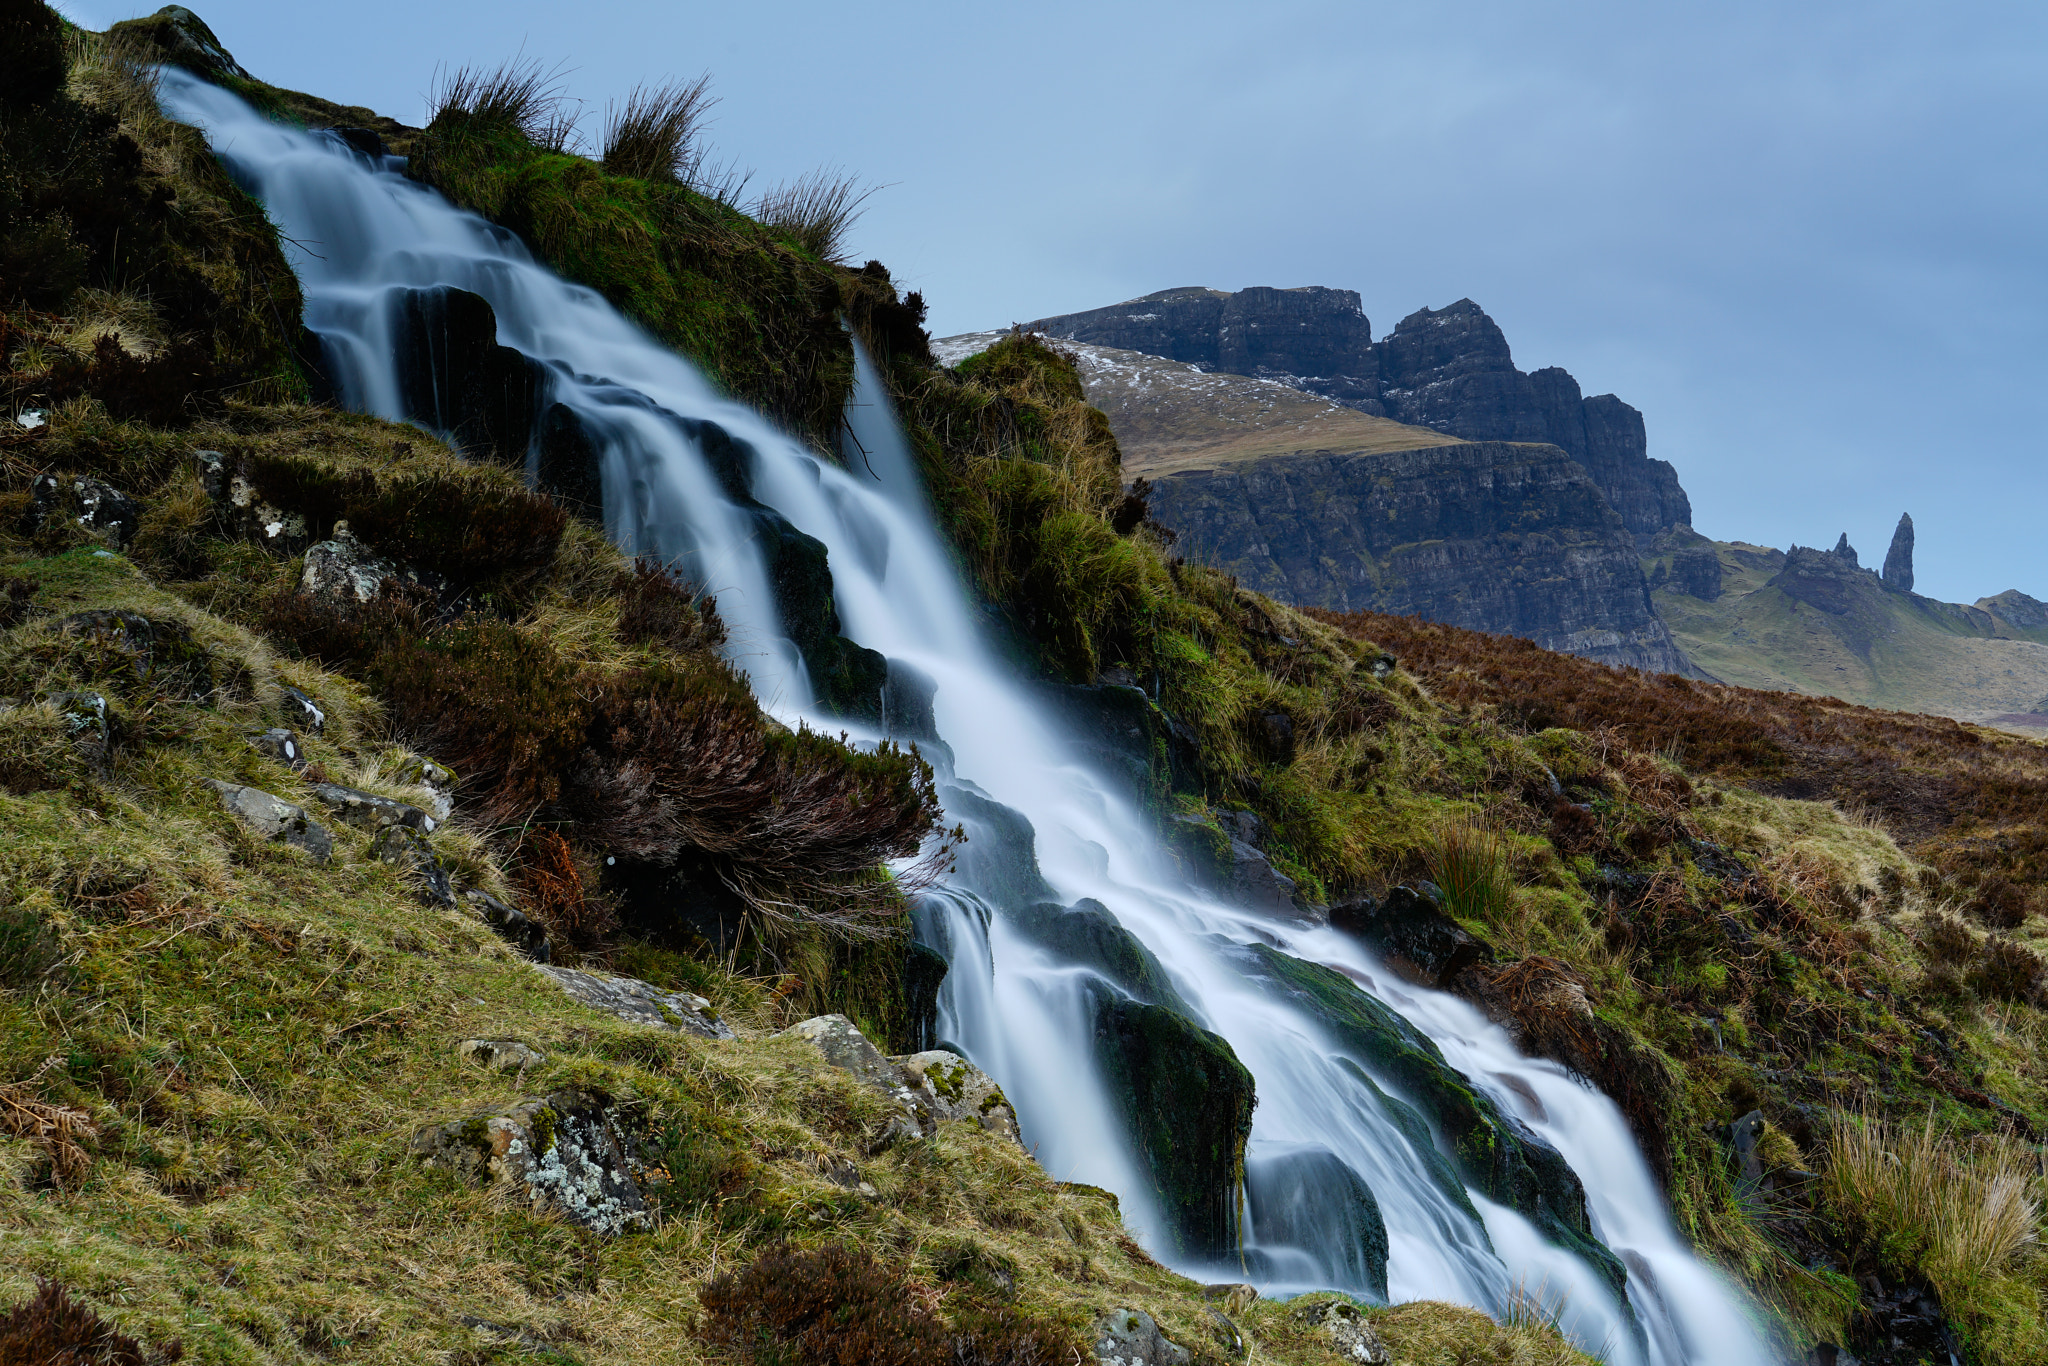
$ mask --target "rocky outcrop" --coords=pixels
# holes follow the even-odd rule
[[[522,1102],[503,1111],[427,1128],[415,1135],[410,1146],[415,1156],[466,1181],[497,1187],[535,1213],[557,1214],[596,1234],[613,1235],[650,1225],[652,1213],[638,1182],[641,1167],[628,1118],[605,1095],[565,1090]]]
[[[832,1065],[850,1073],[855,1081],[889,1100],[894,1112],[879,1136],[869,1144],[870,1151],[879,1151],[900,1138],[932,1137],[943,1122],[969,1122],[998,1137],[1022,1144],[1021,1132],[1014,1109],[993,1079],[962,1057],[947,1050],[929,1050],[905,1056],[885,1057],[846,1016],[834,1014],[809,1018],[777,1035],[807,1040]]]
[[[2001,622],[2020,631],[2034,631],[2048,629],[2048,604],[2016,590],[2008,590],[2002,593],[1978,600],[1974,606],[1992,615]]]
[[[1295,1320],[1304,1327],[1317,1331],[1340,1360],[1360,1366],[1387,1366],[1393,1359],[1384,1343],[1356,1305],[1344,1301],[1324,1300],[1308,1303],[1295,1311]]]
[[[571,997],[592,1008],[632,1023],[669,1029],[707,1039],[732,1039],[735,1032],[712,1011],[709,1000],[689,993],[665,991],[640,979],[602,975],[580,970],[542,965],[537,969]]]
[[[1643,536],[1690,522],[1690,504],[1670,463],[1649,459],[1642,414],[1613,395],[1584,396],[1572,375],[1557,367],[1521,373],[1497,324],[1471,299],[1409,315],[1387,337],[1375,344],[1356,292],[1323,288],[1277,289],[1259,287],[1230,294],[1198,287],[1169,290],[1110,307],[1037,320],[1024,326],[1054,337],[1150,354],[1237,374],[1274,379],[1367,413],[1477,441],[1541,442],[1556,445],[1584,466],[1631,534]]]
[[[1181,551],[1235,574],[1244,585],[1285,602],[1342,611],[1371,610],[1529,638],[1542,646],[1620,665],[1677,673],[1692,671],[1651,604],[1632,536],[1581,466],[1557,447],[1488,441],[1369,456],[1318,453],[1278,458],[1247,466],[1173,474],[1153,483],[1152,516],[1179,533]]]
[[[1914,527],[1909,514],[1902,514],[1884,562],[1882,577],[1885,586],[1895,592],[1911,592],[1914,582],[1913,556],[1914,542]]]
[[[326,862],[332,853],[332,838],[329,832],[312,819],[303,808],[254,787],[208,778],[205,784],[215,790],[226,809],[261,838],[300,848],[318,862]]]
[[[1164,1336],[1156,1322],[1145,1312],[1118,1307],[1102,1315],[1092,1326],[1090,1335],[1096,1361],[1102,1366],[1185,1366],[1193,1359],[1188,1351]]]

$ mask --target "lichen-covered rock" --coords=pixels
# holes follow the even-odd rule
[[[323,734],[326,714],[311,697],[295,688],[285,686],[280,688],[280,704],[287,717],[299,727],[315,735]]]
[[[524,1072],[545,1063],[545,1055],[520,1042],[471,1039],[462,1041],[456,1047],[457,1058],[462,1061],[492,1070]]]
[[[311,789],[314,795],[341,823],[372,833],[393,826],[402,826],[425,834],[433,831],[438,823],[433,816],[418,807],[364,791],[330,783],[315,783]]]
[[[307,763],[302,745],[295,733],[288,728],[278,727],[268,729],[248,738],[249,745],[259,753],[286,765],[296,771],[304,769]]]
[[[454,793],[458,784],[457,776],[451,769],[424,756],[411,755],[390,766],[385,775],[395,783],[424,788],[430,795],[429,809],[436,820],[445,822],[452,814]]]
[[[931,1050],[892,1058],[921,1113],[934,1121],[969,1121],[998,1136],[1022,1143],[1016,1112],[993,1079],[965,1059],[947,1050]]]
[[[332,850],[332,837],[326,829],[313,820],[303,808],[256,788],[219,780],[202,780],[218,793],[227,810],[264,839],[285,843],[302,849],[319,862],[327,862]]]
[[[115,724],[107,698],[102,693],[86,691],[67,691],[53,694],[48,701],[56,711],[68,737],[80,756],[96,771],[104,772],[112,760]]]
[[[418,830],[402,825],[390,825],[379,829],[369,849],[371,857],[398,869],[412,882],[420,899],[431,905],[451,907],[456,904],[451,884],[427,840]]]
[[[351,536],[314,543],[305,553],[300,588],[302,592],[318,601],[340,606],[368,603],[380,596],[384,581],[397,575],[397,566],[373,555]]]
[[[543,965],[551,960],[551,951],[545,929],[524,913],[476,888],[466,888],[460,894],[460,899],[478,913],[486,924],[524,956]]]
[[[431,1127],[416,1134],[410,1146],[415,1155],[468,1181],[503,1186],[535,1212],[554,1212],[598,1234],[614,1235],[650,1224],[650,1210],[637,1182],[632,1144],[622,1117],[606,1097],[578,1091],[562,1091],[526,1101],[507,1110]]]
[[[1297,1321],[1306,1327],[1320,1331],[1340,1359],[1358,1366],[1387,1366],[1392,1360],[1384,1343],[1356,1305],[1340,1300],[1318,1300],[1295,1310]]]
[[[733,1039],[733,1030],[711,1011],[709,1000],[686,993],[664,991],[640,979],[599,975],[579,970],[539,965],[538,970],[581,1003],[630,1022],[667,1028],[709,1039]]]
[[[1096,1320],[1090,1335],[1097,1361],[1104,1366],[1184,1366],[1192,1359],[1188,1351],[1165,1337],[1154,1320],[1145,1312],[1116,1307]]]
[[[1239,1246],[1240,1185],[1255,1096],[1255,1082],[1225,1039],[1193,1024],[1178,1012],[1104,992],[1095,1015],[1096,1054],[1109,1090],[1148,1168],[1177,1251],[1188,1257],[1221,1257]]]

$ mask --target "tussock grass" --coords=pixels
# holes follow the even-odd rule
[[[482,127],[512,131],[543,147],[559,151],[566,138],[562,125],[563,85],[560,66],[547,68],[537,59],[513,59],[493,68],[467,66],[439,73],[428,97],[430,125],[455,116]]]
[[[862,206],[881,186],[862,186],[853,174],[836,168],[822,168],[765,192],[753,207],[753,217],[791,238],[804,250],[824,263],[846,264],[847,238],[860,215]]]
[[[1507,841],[1496,829],[1469,821],[1449,820],[1439,826],[1424,856],[1431,878],[1444,893],[1446,905],[1452,915],[1486,924],[1504,923],[1512,919],[1517,889]]]
[[[693,184],[706,156],[698,141],[708,112],[718,102],[711,94],[708,74],[691,81],[675,81],[653,86],[636,86],[619,106],[607,106],[602,162],[608,174]]]

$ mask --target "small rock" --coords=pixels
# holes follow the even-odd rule
[[[457,775],[445,766],[422,756],[412,755],[390,768],[386,774],[396,784],[423,787],[431,796],[430,805],[436,820],[446,821],[452,814],[453,807],[452,796],[458,784]]]
[[[266,839],[285,843],[302,849],[319,862],[326,862],[331,855],[332,840],[328,831],[313,820],[304,809],[253,787],[206,778],[205,783],[220,795],[223,805],[247,826]]]
[[[1232,1320],[1215,1308],[1205,1308],[1212,1335],[1220,1346],[1234,1358],[1243,1358],[1246,1354],[1246,1346],[1241,1332]]]
[[[947,1050],[932,1050],[890,1059],[899,1069],[903,1081],[912,1093],[914,1104],[936,1121],[959,1120],[976,1122],[987,1131],[1021,1144],[1021,1134],[1015,1111],[993,1079],[965,1059]]]
[[[95,769],[104,772],[111,763],[114,739],[114,724],[107,698],[98,692],[68,691],[52,695],[48,700],[63,722],[70,739],[83,758]]]
[[[455,1047],[458,1059],[492,1070],[521,1072],[543,1065],[546,1055],[518,1042],[471,1039],[462,1041]]]
[[[1118,1308],[1106,1313],[1097,1320],[1091,1331],[1096,1359],[1105,1366],[1182,1366],[1191,1360],[1189,1352],[1165,1337],[1154,1320],[1142,1311]]]
[[[266,730],[248,738],[249,745],[259,753],[284,764],[296,771],[305,769],[307,763],[302,746],[294,732],[287,728],[278,727]]]
[[[1377,680],[1383,681],[1392,675],[1398,666],[1398,660],[1392,654],[1383,652],[1374,659],[1369,666],[1373,677]]]
[[[537,969],[583,1004],[628,1021],[672,1029],[710,1039],[735,1038],[732,1029],[710,1011],[710,1001],[687,993],[667,992],[639,979],[601,975],[573,969],[541,966]]]
[[[551,951],[544,928],[521,911],[500,901],[479,889],[467,888],[460,893],[460,898],[478,912],[486,924],[527,958],[542,964],[549,962]]]
[[[73,482],[72,491],[77,523],[88,530],[104,535],[115,548],[124,548],[132,542],[143,512],[141,504],[110,485],[96,479],[80,478]]]
[[[368,603],[380,596],[384,582],[398,573],[396,566],[375,556],[351,536],[316,543],[306,550],[300,590],[319,601],[342,606]]]
[[[1296,734],[1292,719],[1285,713],[1275,711],[1258,713],[1254,719],[1258,738],[1267,756],[1278,766],[1285,767],[1292,764],[1296,756]]]
[[[425,837],[416,829],[401,824],[380,828],[369,849],[371,857],[399,869],[413,880],[420,899],[431,905],[451,907],[456,903],[446,871],[440,865]]]
[[[600,1235],[614,1235],[650,1224],[650,1210],[639,1187],[620,1116],[606,1097],[575,1091],[564,1091],[525,1101],[506,1111],[431,1127],[416,1134],[410,1145],[413,1154],[466,1180],[504,1186],[536,1212],[555,1212]]]
[[[310,790],[343,823],[368,832],[375,832],[391,826],[401,826],[429,834],[437,827],[436,820],[420,808],[371,793],[330,783],[316,783]]]
[[[203,491],[210,501],[218,505],[227,503],[229,495],[229,482],[230,478],[225,455],[218,451],[201,449],[194,452],[195,473]]]
[[[289,686],[282,686],[281,691],[281,708],[289,719],[303,729],[315,735],[320,735],[324,732],[325,712],[306,694]]]
[[[906,1084],[902,1070],[878,1051],[844,1015],[833,1014],[809,1018],[781,1032],[774,1037],[797,1037],[812,1043],[829,1063],[850,1072],[858,1082],[893,1102],[897,1111],[870,1145],[871,1152],[879,1152],[899,1139],[925,1137],[935,1131],[936,1123],[928,1110],[921,1111],[916,1097]]]
[[[1387,1366],[1391,1359],[1384,1344],[1357,1306],[1341,1300],[1312,1302],[1296,1311],[1297,1322],[1312,1329],[1320,1328],[1340,1358],[1364,1366]]]

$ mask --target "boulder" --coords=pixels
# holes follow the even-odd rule
[[[327,862],[332,852],[332,837],[326,829],[313,820],[304,809],[253,787],[208,778],[204,783],[216,791],[226,809],[262,838],[302,849],[318,862]]]
[[[1022,1144],[1021,1133],[1016,1113],[994,1080],[965,1059],[947,1050],[931,1050],[892,1058],[922,1117],[928,1115],[932,1122],[971,1121],[990,1133]]]
[[[185,6],[169,5],[146,17],[124,21],[114,26],[123,37],[140,40],[154,48],[160,60],[189,70],[210,82],[219,83],[224,76],[250,79],[249,74],[232,56],[199,16]]]
[[[304,516],[266,502],[250,480],[221,452],[201,449],[194,454],[195,472],[203,490],[214,504],[217,516],[233,530],[284,557],[304,552],[314,538]]]
[[[1176,1011],[1104,992],[1098,1001],[1094,1023],[1095,1051],[1106,1084],[1147,1167],[1178,1254],[1191,1258],[1218,1258],[1233,1252],[1240,1244],[1239,1219],[1244,1153],[1256,1099],[1254,1079],[1223,1037],[1201,1029]]]
[[[545,1063],[545,1055],[520,1042],[471,1039],[459,1042],[456,1047],[456,1054],[459,1060],[491,1070],[524,1072]]]
[[[311,786],[312,794],[342,823],[372,834],[388,827],[401,826],[426,834],[432,832],[438,824],[435,818],[420,808],[372,793],[331,783],[316,783]]]
[[[1392,1359],[1385,1345],[1357,1305],[1341,1300],[1318,1300],[1295,1310],[1295,1318],[1298,1323],[1324,1337],[1341,1360],[1361,1366],[1388,1366]]]
[[[467,1181],[498,1186],[536,1213],[555,1213],[601,1236],[650,1226],[652,1214],[640,1189],[628,1130],[615,1106],[605,1096],[579,1091],[558,1091],[502,1111],[423,1129],[410,1142],[412,1154]]]
[[[1175,816],[1174,832],[1181,836],[1180,846],[1194,857],[1194,876],[1240,907],[1277,918],[1309,924],[1325,923],[1323,909],[1298,905],[1294,881],[1274,869],[1264,851],[1231,830],[1258,830],[1257,818],[1246,812],[1232,812],[1212,823],[1190,815]],[[1249,825],[1241,818],[1251,816]]]
[[[1191,1359],[1190,1352],[1165,1337],[1154,1320],[1145,1312],[1116,1307],[1099,1317],[1090,1330],[1096,1359],[1103,1366],[1185,1366]]]
[[[735,1033],[711,1009],[709,1000],[687,993],[666,991],[639,979],[601,975],[585,971],[542,965],[537,969],[575,999],[592,1008],[632,1023],[669,1029],[707,1039],[732,1039]]]
[[[1366,896],[1332,906],[1330,923],[1368,945],[1404,976],[1437,989],[1447,989],[1468,966],[1493,960],[1492,946],[1467,932],[1441,906],[1441,892],[1432,884],[1426,882],[1393,887],[1382,901]]]
[[[132,543],[143,513],[143,505],[112,486],[93,478],[64,479],[53,475],[39,475],[31,483],[28,528],[31,532],[57,519],[69,519],[120,551]]]
[[[430,905],[451,907],[456,904],[453,890],[446,872],[441,866],[426,838],[416,829],[401,824],[380,827],[371,843],[369,853],[374,859],[396,868],[412,882],[420,899]]]
[[[466,888],[460,894],[460,899],[478,913],[485,923],[523,955],[535,962],[546,964],[550,960],[551,951],[544,927],[517,909],[476,888]]]
[[[1446,1062],[1435,1042],[1334,968],[1299,960],[1260,943],[1243,947],[1240,961],[1249,978],[1265,981],[1322,1024],[1339,1050],[1383,1076],[1413,1102],[1451,1151],[1472,1188],[1518,1211],[1550,1239],[1576,1253],[1620,1295],[1626,1282],[1626,1268],[1592,1235],[1583,1184],[1558,1152],[1527,1126],[1499,1110],[1492,1100]]]
[[[302,745],[295,733],[288,728],[279,727],[266,730],[248,738],[249,746],[266,757],[286,765],[295,771],[303,770],[307,763]]]
[[[1327,1147],[1313,1146],[1265,1155],[1247,1162],[1245,1187],[1253,1230],[1260,1246],[1294,1246],[1314,1256],[1335,1277],[1329,1284],[1369,1292],[1385,1300],[1387,1293],[1388,1234],[1377,1200],[1364,1180]]]

